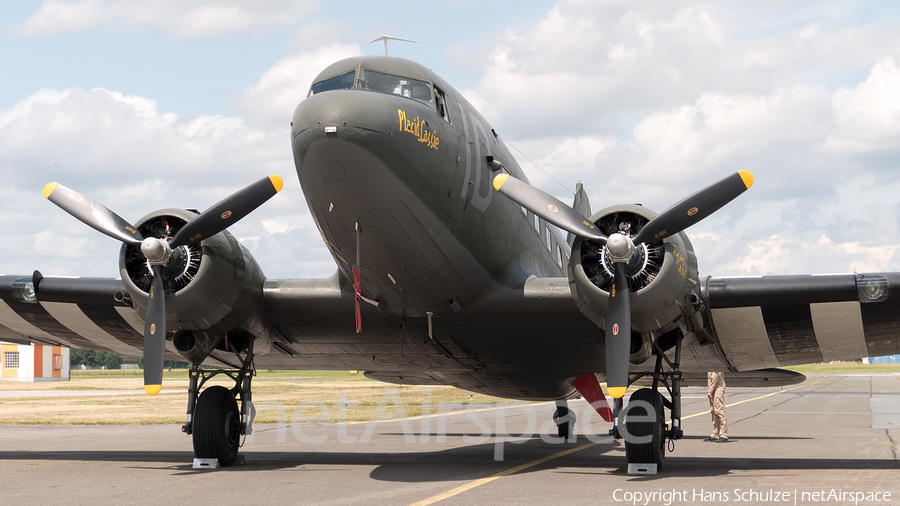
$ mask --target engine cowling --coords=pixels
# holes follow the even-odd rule
[[[262,296],[265,277],[252,255],[226,230],[193,245],[175,247],[172,258],[162,270],[166,295],[167,328],[175,332],[176,349],[188,360],[198,363],[203,361],[228,333],[234,346],[248,342],[247,333],[261,339],[266,337]],[[122,280],[140,317],[146,317],[152,278],[150,265],[138,246],[123,244],[120,253],[119,269]],[[144,237],[171,237],[198,214],[186,210],[164,209],[143,217],[135,225]],[[255,352],[264,352],[267,341],[257,339]]]
[[[698,273],[696,256],[689,240],[684,233],[678,233],[655,243],[638,245],[626,269],[631,290],[632,332],[631,362],[637,364],[645,362],[652,354],[652,340],[674,329],[683,315],[692,315],[695,298],[693,294],[698,286]],[[571,292],[579,309],[600,328],[605,328],[609,295],[613,281],[613,263],[608,259],[606,248],[591,240],[578,237],[574,242],[567,270]],[[617,232],[633,236],[658,213],[637,205],[621,205],[602,209],[589,219],[607,236]]]

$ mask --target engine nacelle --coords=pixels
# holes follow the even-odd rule
[[[252,255],[228,232],[224,231],[194,245],[175,248],[171,260],[162,268],[166,294],[167,326],[170,332],[179,331],[178,351],[187,359],[199,363],[222,341],[226,333],[243,336],[247,333],[263,338],[267,336],[263,315],[263,286],[266,278]],[[139,247],[125,244],[121,249],[119,267],[122,280],[140,317],[145,319],[149,297],[148,293],[152,280],[151,268]],[[144,237],[171,237],[197,215],[189,211],[176,209],[164,209],[147,215],[136,223],[136,227]],[[185,331],[189,332],[192,347],[186,346]],[[264,346],[255,346],[255,352],[264,351]]]
[[[631,362],[638,364],[645,362],[652,354],[652,340],[675,328],[684,314],[692,315],[696,297],[691,297],[698,285],[698,273],[696,257],[690,242],[683,232],[654,243],[638,245],[626,269],[631,290],[632,332]],[[614,269],[604,246],[579,237],[574,242],[567,270],[571,292],[579,309],[601,329],[605,329],[609,294],[613,283]],[[605,236],[617,232],[633,236],[658,213],[637,205],[621,205],[603,209],[589,218]]]

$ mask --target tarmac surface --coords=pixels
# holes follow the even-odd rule
[[[0,504],[54,504],[88,505],[114,503],[153,504],[316,504],[566,504],[900,504],[900,374],[811,376],[804,384],[781,388],[727,389],[730,443],[703,442],[712,427],[704,388],[684,388],[684,439],[676,441],[661,473],[651,476],[627,475],[624,445],[606,437],[610,425],[591,413],[584,400],[569,403],[578,412],[577,442],[554,441],[553,404],[475,405],[440,416],[348,424],[303,422],[303,416],[322,410],[340,410],[340,405],[311,404],[303,413],[284,413],[285,424],[257,424],[241,450],[247,464],[214,470],[193,470],[191,439],[176,426],[0,426]],[[530,436],[515,442],[498,442],[497,433]],[[257,409],[279,409],[257,398]]]

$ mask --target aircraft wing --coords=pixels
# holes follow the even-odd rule
[[[732,370],[741,371],[900,353],[900,273],[875,273],[870,274],[765,276],[737,278],[707,278],[702,284],[702,292],[717,347]]]
[[[45,277],[37,272],[32,276],[0,276],[0,341],[22,344],[41,344],[119,353],[136,356],[142,356],[144,320],[132,302],[121,279],[112,278],[62,277]],[[264,303],[260,320],[270,322],[266,327],[266,335],[258,335],[257,367],[293,369],[359,369],[361,356],[383,353],[377,346],[377,339],[367,341],[353,331],[353,288],[339,275],[326,279],[267,280],[264,292]],[[234,367],[233,353],[224,350],[214,350],[204,364]],[[165,358],[171,360],[186,361],[173,347],[171,332],[165,345]],[[368,307],[365,313],[375,329],[385,322],[377,321],[378,309]]]
[[[144,322],[133,308],[121,279],[113,278],[66,277],[43,277],[37,272],[32,276],[0,276],[0,341],[21,344],[40,344],[118,353],[125,355],[139,356],[143,355],[143,330]],[[166,341],[165,359],[184,361],[174,348],[171,341]],[[229,365],[212,357],[206,364],[221,366]]]
[[[436,314],[431,326],[424,318],[402,318],[363,304],[363,333],[356,333],[353,323],[353,289],[350,282],[337,274],[327,279],[268,279],[263,290],[266,333],[257,343],[257,368],[361,370],[380,380],[408,384],[451,384],[483,391],[487,382],[522,383],[521,370],[528,370],[536,383],[523,389],[539,388],[539,382],[561,380],[570,370],[603,372],[603,332],[581,315],[572,300],[566,278],[532,278],[523,288],[492,294],[467,309],[468,318],[449,318]],[[900,293],[891,294],[891,286],[900,287],[900,273],[813,276],[709,277],[701,282],[709,339],[686,342],[682,361],[685,372],[704,372],[708,370],[755,371],[800,364],[900,353]],[[0,341],[67,346],[141,356],[143,344],[143,320],[129,302],[121,280],[112,278],[40,278],[36,296],[27,289],[34,276],[0,276]],[[234,366],[233,354],[217,348],[205,362],[211,365]],[[560,363],[548,364],[542,357],[560,351],[564,341],[567,358]],[[168,339],[166,359],[184,361]],[[501,344],[513,337],[515,346]]]
[[[590,373],[602,365],[602,333],[579,313],[572,300],[566,278],[534,278],[518,289],[490,294],[466,310],[466,317],[435,315],[433,321],[389,314],[367,304],[362,304],[363,332],[355,332],[352,283],[338,273],[327,279],[267,279],[264,284],[260,320],[265,321],[264,335],[258,335],[254,351],[257,369],[316,370],[361,370],[373,379],[402,384],[453,385],[468,389],[513,397],[558,396],[558,389],[572,391],[568,382],[573,365]],[[121,279],[44,277],[36,276],[0,276],[0,341],[24,344],[56,345],[142,356],[144,321],[127,296]],[[203,362],[209,365],[237,367],[234,355],[220,346]],[[571,349],[562,349],[549,336],[558,338],[560,328],[571,332]],[[175,349],[170,333],[165,344],[165,357],[170,360],[186,361]],[[547,354],[562,352],[572,358],[547,364]]]
[[[37,273],[33,276],[0,276],[0,340],[22,344],[57,345],[140,356],[142,348],[142,331],[143,323],[122,296],[117,302],[117,294],[124,295],[125,289],[120,279],[108,278],[44,278]],[[34,289],[34,280],[38,281],[40,292],[39,300]]]

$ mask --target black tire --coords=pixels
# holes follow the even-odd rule
[[[556,423],[557,421],[558,437],[568,440],[569,437],[573,428],[572,421],[568,419],[563,422],[558,422],[558,420],[569,415],[569,411],[568,407],[562,406],[558,406],[553,418]]]
[[[651,464],[657,464],[657,471],[661,471],[664,466],[666,450],[665,445],[665,414],[662,396],[657,391],[647,388],[638,390],[632,394],[626,411],[624,424],[627,434],[625,438],[626,454],[628,463]],[[633,440],[651,435],[651,441],[639,444]],[[653,416],[653,421],[634,421],[634,418],[644,418],[648,416]],[[652,407],[653,413],[647,413],[647,405]],[[643,401],[640,403],[631,405],[636,401]]]
[[[195,406],[192,431],[194,452],[196,458],[217,458],[220,466],[225,467],[235,463],[240,445],[240,415],[234,395],[227,388],[220,386],[213,386],[206,389],[201,393]]]

